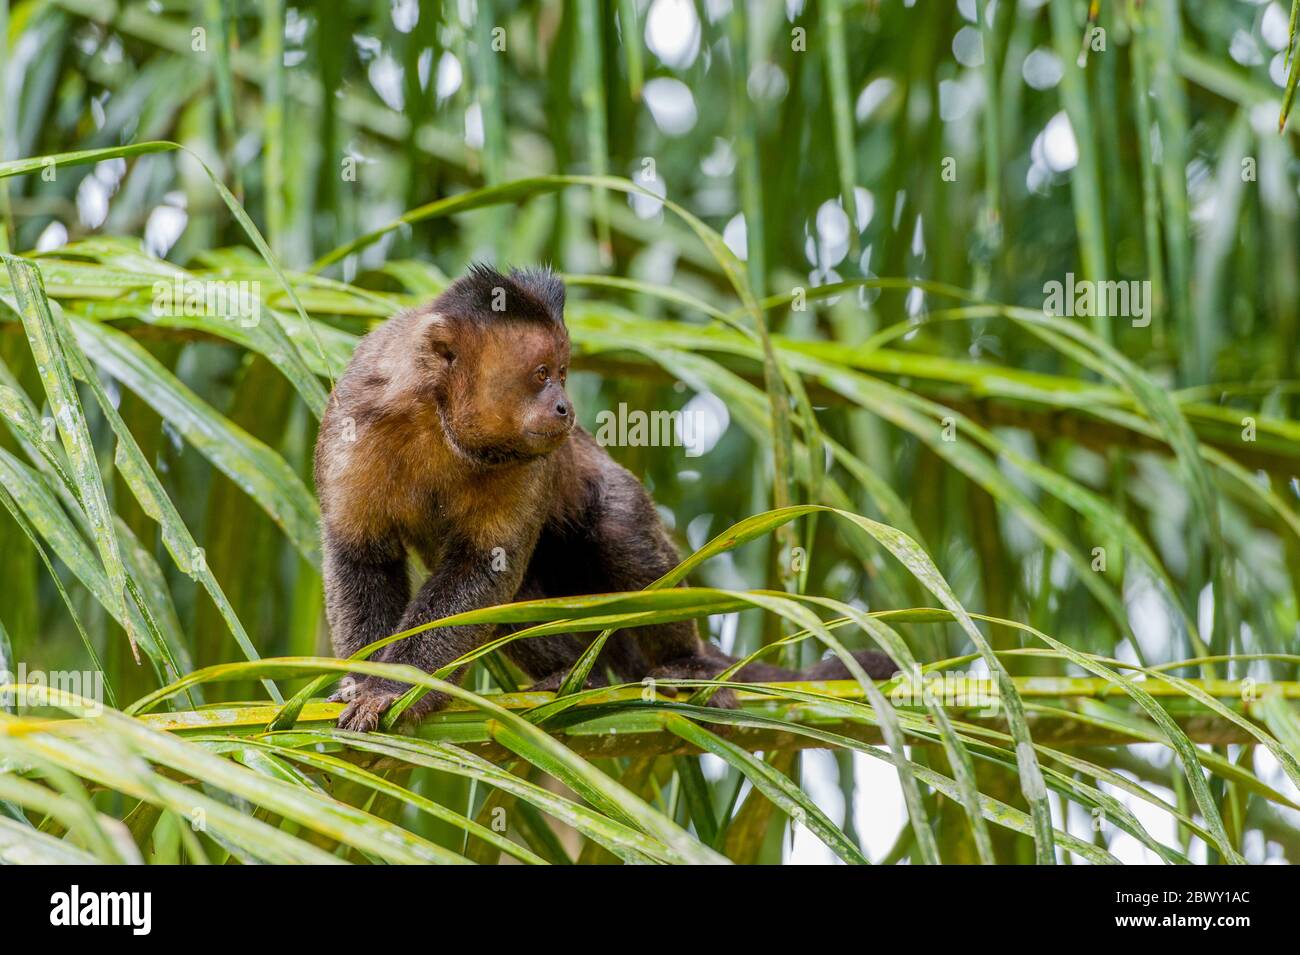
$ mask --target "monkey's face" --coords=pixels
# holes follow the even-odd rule
[[[565,390],[570,354],[569,340],[562,330],[513,322],[480,331],[474,346],[451,363],[448,386],[444,393],[443,423],[450,441],[463,453],[484,463],[503,463],[542,456],[555,450],[567,439],[575,421],[574,407]]]

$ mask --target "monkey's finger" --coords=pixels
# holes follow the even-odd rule
[[[360,732],[370,732],[377,728],[383,709],[376,707],[373,701],[368,699],[361,699],[352,701],[338,719],[338,728]]]
[[[397,699],[399,695],[391,693],[368,691],[365,686],[359,686],[357,697],[351,702],[340,716],[338,722],[340,728],[361,732],[369,732],[377,729],[381,717]]]

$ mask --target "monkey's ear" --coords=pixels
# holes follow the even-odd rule
[[[439,313],[432,313],[428,318],[424,331],[424,340],[429,351],[447,364],[451,364],[456,358],[456,345],[457,331],[455,321],[447,316]]]

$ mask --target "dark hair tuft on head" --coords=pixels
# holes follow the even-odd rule
[[[514,269],[507,275],[483,262],[470,265],[466,275],[450,284],[434,304],[435,311],[466,317],[481,323],[498,321],[521,320],[564,326],[565,287],[561,279],[548,268]]]
[[[557,321],[562,323],[566,297],[566,290],[563,281],[547,266],[527,269],[513,269],[509,276],[536,298],[554,315]]]

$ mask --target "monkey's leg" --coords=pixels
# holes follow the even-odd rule
[[[603,509],[595,525],[598,560],[604,578],[601,589],[613,591],[640,590],[670,571],[679,563],[679,556],[662,525],[646,490],[627,472],[619,469],[608,477],[613,493],[607,491],[606,498],[615,500],[618,506]],[[720,651],[701,640],[693,620],[626,629],[612,636],[611,641],[630,641],[633,645],[625,648],[611,661],[621,677],[628,680],[657,679],[710,679],[725,669],[730,663]],[[710,699],[714,706],[735,706],[734,693],[723,688]]]
[[[465,556],[447,560],[425,581],[392,630],[398,632],[463,612],[510,601],[518,586],[522,571],[494,570],[492,554],[465,544],[447,548],[447,553]],[[407,664],[432,674],[493,637],[496,624],[448,626],[414,635],[386,647],[376,655],[379,662]],[[355,697],[339,718],[339,727],[363,732],[375,729],[383,713],[410,687],[407,683],[369,676],[356,687]],[[451,699],[445,694],[431,690],[406,712],[412,720],[443,706]],[[461,667],[449,677],[459,683],[465,669]]]
[[[569,668],[565,668],[554,671],[527,688],[527,692],[554,692],[559,689],[569,672]],[[593,670],[589,675],[584,685],[586,689],[608,686],[608,680],[602,675],[597,673]]]
[[[591,641],[593,634],[562,633],[516,640],[505,645],[501,651],[535,682],[527,688],[531,691],[553,691],[559,688],[564,678]],[[538,575],[530,571],[514,598],[514,602],[528,601],[554,596],[570,596],[573,592],[558,593],[546,590]],[[503,624],[498,635],[502,636],[532,627],[532,623]],[[587,686],[602,686],[608,684],[601,674],[593,670],[587,682]],[[558,566],[566,565],[576,555],[566,554]],[[543,551],[544,544],[540,544],[534,556],[534,565]]]
[[[326,594],[326,609],[334,654],[346,660],[363,647],[394,632],[409,599],[409,588],[405,556],[401,550],[390,547],[349,545],[326,530],[323,570]],[[330,700],[346,700],[359,680],[354,674],[344,678],[339,691]]]

